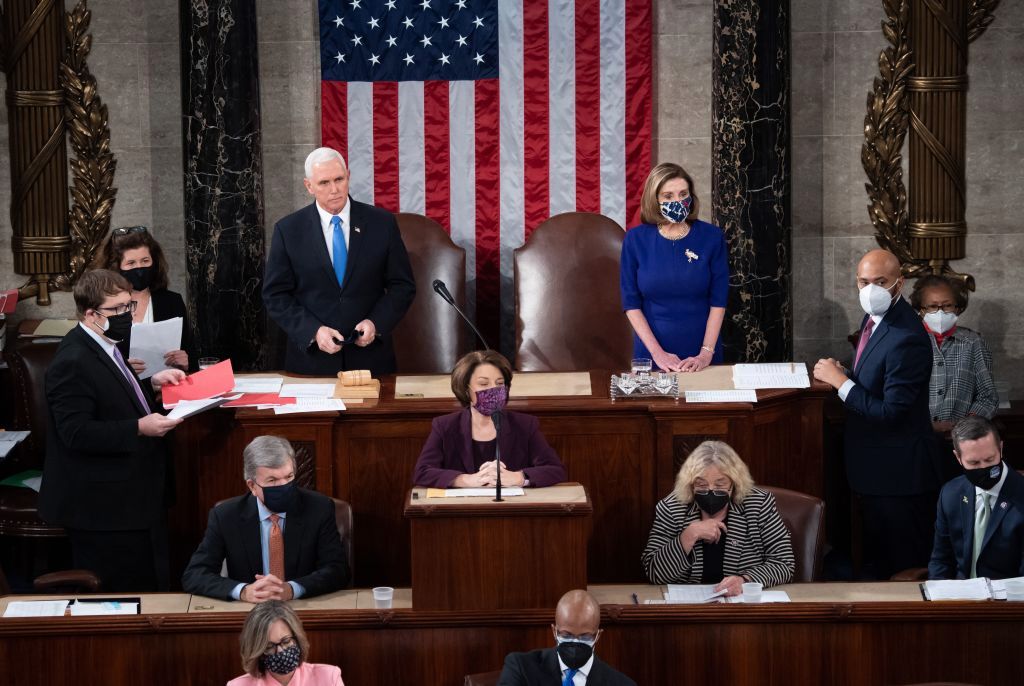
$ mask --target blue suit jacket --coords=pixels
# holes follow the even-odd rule
[[[929,413],[929,385],[932,362],[931,344],[920,318],[903,298],[898,298],[874,330],[850,378],[856,383],[846,398],[845,457],[848,479],[853,490],[861,494],[882,496],[911,495],[937,491],[941,483],[936,444]]]
[[[963,579],[969,577],[974,543],[975,487],[962,475],[948,482],[942,489],[937,509],[934,546],[929,564],[929,579]],[[995,579],[1024,576],[1024,477],[1004,463],[1004,469],[1009,469],[987,527],[977,566],[978,575]]]
[[[351,200],[349,243],[344,283],[339,287],[324,237],[315,203],[285,217],[276,224],[265,271],[263,298],[268,314],[285,332],[289,339],[284,368],[289,372],[331,376],[343,369],[369,369],[375,377],[395,371],[395,359],[390,334],[410,306],[415,295],[415,284],[409,260],[394,215],[381,209]],[[364,318],[373,321],[380,339],[366,347],[347,345],[336,355],[324,354],[312,341],[321,325],[327,325],[348,336]]]

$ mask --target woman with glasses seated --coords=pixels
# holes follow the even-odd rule
[[[335,666],[308,662],[309,648],[308,640],[298,617],[285,601],[270,600],[256,605],[249,614],[243,626],[240,641],[242,667],[247,673],[228,682],[227,686],[343,686],[340,669]]]
[[[186,309],[181,295],[168,289],[168,276],[166,260],[161,247],[144,226],[116,227],[97,253],[94,266],[121,273],[132,286],[131,298],[137,303],[132,323],[150,323],[163,321],[177,317],[182,317],[182,340],[181,349],[168,351],[163,358],[168,366],[184,370],[195,369],[195,356],[191,354],[191,330],[188,325]],[[140,376],[145,370],[145,362],[137,359],[127,359]],[[121,350],[127,357],[127,350]]]
[[[714,584],[716,592],[724,590],[728,596],[738,595],[744,582],[758,582],[767,587],[791,582],[794,573],[795,561],[790,535],[781,518],[772,494],[756,487],[746,465],[728,444],[718,441],[705,441],[691,453],[680,469],[673,492],[657,504],[654,524],[641,560],[647,576],[653,584]]]
[[[958,318],[967,307],[967,293],[944,276],[930,275],[917,280],[911,298],[911,304],[920,315],[931,339],[933,360],[930,382],[929,402],[933,425],[936,432],[946,435],[959,420],[969,415],[976,415],[991,419],[998,406],[998,397],[992,375],[992,356],[980,334],[958,323]]]

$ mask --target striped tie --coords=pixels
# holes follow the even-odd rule
[[[971,578],[977,578],[977,563],[981,550],[987,527],[991,514],[991,506],[988,493],[981,493],[982,504],[982,508],[976,512],[976,517],[974,531],[972,563],[971,568]]]

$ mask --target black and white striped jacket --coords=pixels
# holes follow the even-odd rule
[[[754,487],[741,504],[731,502],[725,546],[723,566],[724,576],[736,575],[748,577],[751,581],[760,582],[766,587],[789,583],[793,578],[795,562],[790,533],[781,519],[772,494]],[[679,537],[686,527],[700,519],[700,510],[694,501],[684,506],[673,493],[657,503],[654,523],[641,559],[647,576],[653,584],[684,583],[701,583],[703,567],[703,541],[697,541],[689,555],[684,553]]]

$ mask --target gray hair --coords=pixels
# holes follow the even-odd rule
[[[972,441],[979,440],[991,434],[997,447],[1001,442],[1001,436],[995,424],[985,417],[974,415],[970,415],[958,421],[951,431],[951,438],[954,450],[959,456],[960,452],[960,444],[965,441]]]
[[[341,164],[343,168],[347,169],[346,163],[342,155],[337,150],[327,147],[321,147],[312,151],[307,157],[304,164],[304,170],[305,178],[312,179],[314,165],[320,164],[334,160],[338,160]]]
[[[266,435],[254,438],[246,447],[243,452],[244,465],[243,470],[243,475],[246,480],[255,480],[257,469],[261,467],[275,469],[286,465],[289,460],[292,466],[295,467],[295,451],[287,439],[277,436]]]

